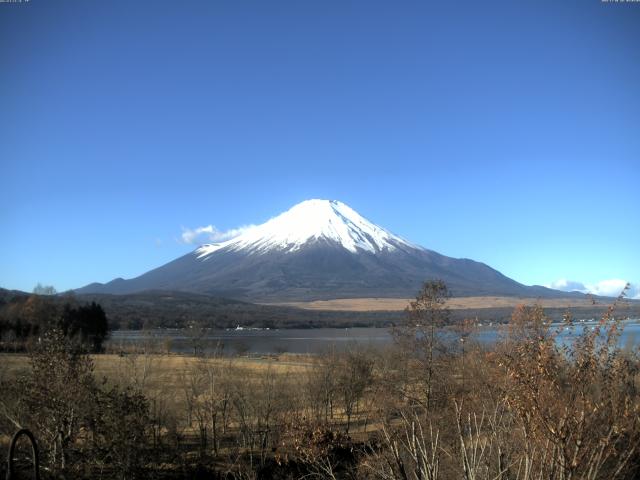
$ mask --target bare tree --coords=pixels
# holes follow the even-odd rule
[[[339,367],[337,371],[337,388],[341,398],[343,410],[346,418],[345,431],[348,435],[353,416],[357,413],[358,403],[363,396],[366,388],[370,386],[372,379],[373,363],[365,351],[353,345],[345,353],[340,356]]]
[[[337,374],[338,366],[336,353],[332,350],[328,350],[315,357],[313,367],[307,371],[306,378],[306,390],[309,404],[317,420],[327,425],[333,416],[333,409],[337,388]]]
[[[418,363],[418,368],[414,371],[419,372],[419,377],[413,380],[423,385],[424,403],[427,409],[430,410],[432,402],[435,366],[434,361],[434,355],[439,344],[437,333],[438,329],[449,321],[449,311],[446,305],[446,301],[449,296],[449,292],[445,283],[439,279],[425,282],[421,290],[406,310],[407,316],[405,323],[401,326],[394,329],[393,333],[399,345]]]
[[[54,295],[58,292],[57,291],[54,286],[48,285],[42,285],[39,281],[35,287],[34,286],[33,292],[34,294],[41,295]]]

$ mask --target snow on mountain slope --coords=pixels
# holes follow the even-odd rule
[[[351,252],[356,254],[359,250],[374,253],[407,248],[422,249],[372,223],[342,202],[314,199],[299,203],[286,212],[258,226],[253,227],[234,239],[221,243],[203,245],[196,250],[197,257],[202,259],[219,250],[236,251],[246,251],[252,253],[263,253],[273,250],[284,252],[295,252],[309,242],[323,239],[334,242]]]

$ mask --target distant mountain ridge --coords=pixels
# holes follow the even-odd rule
[[[260,302],[299,301],[365,297],[411,298],[426,279],[435,278],[444,280],[455,296],[480,296],[485,295],[539,297],[571,297],[579,294],[562,292],[539,286],[524,286],[485,264],[468,259],[451,258],[414,244],[369,221],[341,201],[307,200],[263,224],[246,229],[241,235],[225,242],[202,245],[190,253],[135,278],[127,280],[119,278],[105,284],[93,283],[77,290],[78,293],[130,294],[147,290],[173,290],[220,296]]]

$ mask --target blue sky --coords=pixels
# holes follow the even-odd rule
[[[549,284],[562,278],[595,287],[605,280],[622,279],[640,283],[640,4],[581,1],[389,2],[363,1],[127,1],[34,0],[0,5],[0,287],[31,290],[38,281],[63,290],[118,277],[131,278],[194,249],[180,240],[184,230],[212,224],[221,230],[260,223],[307,198],[340,199],[373,221],[414,242],[447,255],[480,260],[525,284]]]

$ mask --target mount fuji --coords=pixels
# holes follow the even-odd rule
[[[240,235],[225,242],[206,244],[179,258],[133,279],[116,279],[105,284],[94,283],[79,289],[78,293],[128,294],[149,290],[182,291],[263,302],[301,301],[372,297],[393,298],[409,298],[415,295],[425,280],[435,278],[444,280],[454,296],[490,296],[563,297],[566,293],[538,286],[529,287],[515,281],[486,265],[472,260],[451,258],[414,244],[369,221],[341,201],[307,200],[263,224],[249,228]]]

